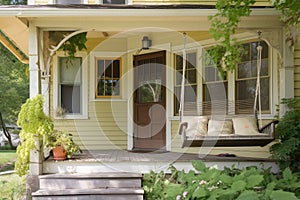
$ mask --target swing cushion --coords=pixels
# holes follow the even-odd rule
[[[259,133],[256,120],[255,118],[245,117],[241,118],[232,118],[233,125],[234,131],[236,135],[258,135]]]
[[[187,129],[185,131],[187,136],[193,137],[198,136],[203,136],[207,135],[207,131],[208,117],[206,116],[199,116],[195,117],[191,117],[188,121],[189,121]]]
[[[232,127],[233,125],[231,120],[216,120],[210,119],[208,123],[208,135],[213,136],[218,136],[225,135],[225,136],[229,134],[233,134],[233,129]]]

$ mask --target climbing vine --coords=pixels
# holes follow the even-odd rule
[[[223,76],[226,70],[232,71],[236,68],[237,64],[241,62],[241,58],[244,52],[242,49],[241,44],[235,39],[231,36],[237,32],[238,25],[240,21],[242,16],[249,16],[251,12],[251,7],[255,2],[255,0],[219,0],[216,4],[217,14],[208,17],[211,22],[211,27],[209,31],[212,36],[213,36],[214,40],[219,42],[219,44],[213,47],[209,52],[211,59],[216,65]]]

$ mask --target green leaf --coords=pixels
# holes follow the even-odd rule
[[[192,197],[195,198],[203,198],[208,196],[208,192],[203,188],[202,187],[197,189],[196,189],[193,194]]]
[[[254,188],[252,187],[257,186],[264,180],[264,176],[262,175],[252,175],[248,177],[247,178],[247,188]]]
[[[207,167],[206,167],[205,163],[199,160],[194,160],[193,162],[192,160],[192,165],[197,171],[202,172],[203,172],[207,171]]]
[[[237,180],[239,181],[234,182],[231,187],[232,190],[237,191],[241,191],[245,189],[247,184],[246,182],[242,180]]]
[[[284,191],[280,190],[275,190],[277,191],[273,191],[270,196],[271,200],[299,200],[295,195],[294,193]]]
[[[247,191],[244,191],[240,194],[236,200],[258,200],[260,199],[257,193],[253,191],[245,190]]]

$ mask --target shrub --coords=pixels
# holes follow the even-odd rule
[[[282,177],[278,178],[268,170],[259,169],[256,167],[250,167],[239,170],[235,168],[226,168],[222,170],[206,167],[202,161],[193,161],[192,164],[196,171],[188,171],[190,172],[179,171],[171,165],[170,169],[172,174],[167,175],[162,172],[158,173],[152,172],[144,175],[143,186],[145,193],[145,199],[166,200],[171,199],[175,200],[192,199],[202,200],[213,199],[224,199],[228,200],[233,199],[244,200],[249,199],[253,200],[264,199],[276,200],[277,199],[284,199],[295,200],[300,197],[299,188],[300,190],[300,177],[290,171],[292,170],[287,169],[283,172]]]

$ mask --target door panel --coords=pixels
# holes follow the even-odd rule
[[[165,62],[165,51],[135,56],[134,59],[135,68],[134,73],[134,84],[135,88],[134,99],[134,149],[165,149],[166,139],[166,113],[165,109],[166,105],[166,98],[165,79],[166,75]]]

